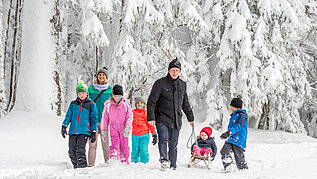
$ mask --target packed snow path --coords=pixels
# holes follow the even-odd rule
[[[218,149],[218,152],[211,170],[207,170],[203,163],[198,167],[186,168],[190,158],[190,150],[186,148],[186,143],[191,131],[189,124],[184,121],[183,127],[180,134],[178,149],[178,167],[176,171],[168,170],[164,172],[160,171],[160,165],[158,161],[159,156],[157,146],[149,145],[150,161],[148,164],[132,163],[128,166],[112,160],[107,166],[103,161],[101,147],[102,146],[98,145],[97,159],[96,166],[92,168],[79,169],[73,170],[67,153],[68,149],[68,139],[63,139],[60,134],[60,129],[63,117],[57,117],[53,114],[34,114],[22,112],[14,112],[0,119],[0,136],[1,140],[0,155],[0,178],[99,178],[163,178],[259,178],[317,178],[317,172],[315,171],[317,160],[317,140],[302,134],[293,134],[281,131],[268,131],[249,129],[246,157],[249,166],[249,170],[243,171],[237,171],[233,173],[222,173],[222,165],[219,152],[222,146],[224,141],[219,139],[219,135],[224,131],[213,131]],[[195,131],[197,135],[201,128],[208,123],[196,123]]]

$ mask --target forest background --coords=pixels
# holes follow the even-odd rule
[[[75,98],[75,86],[81,80],[88,84],[92,84],[97,70],[102,67],[107,67],[109,71],[109,80],[111,85],[119,84],[124,87],[126,97],[132,102],[135,95],[147,97],[155,80],[166,75],[168,63],[176,57],[182,62],[181,78],[186,82],[191,105],[201,120],[207,120],[214,129],[221,129],[226,126],[230,115],[228,105],[232,98],[241,95],[249,115],[249,127],[268,130],[283,130],[295,133],[304,133],[317,138],[317,2],[313,0],[84,0],[1,0],[0,5],[0,118],[14,110],[47,112],[52,110],[58,116],[66,112],[69,102]]]

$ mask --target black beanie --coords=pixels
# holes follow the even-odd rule
[[[122,86],[118,85],[115,85],[113,88],[113,93],[112,91],[113,95],[123,95],[123,90]]]
[[[176,57],[175,59],[170,62],[168,67],[168,71],[172,68],[179,68],[181,71],[181,64]]]
[[[231,101],[230,106],[237,108],[242,108],[243,102],[240,98],[233,98]]]

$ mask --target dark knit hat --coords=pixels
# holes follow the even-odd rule
[[[142,97],[135,97],[135,105],[136,107],[137,102],[144,102],[142,103],[146,104],[146,100]]]
[[[233,98],[231,101],[230,106],[237,108],[242,108],[243,102],[240,98]]]
[[[204,127],[201,131],[201,132],[205,132],[208,136],[209,138],[211,136],[212,132],[212,128],[210,127]]]
[[[175,59],[170,62],[168,67],[168,71],[172,68],[179,68],[181,71],[181,64],[176,57]]]
[[[115,85],[112,90],[114,91],[112,91],[113,95],[123,95],[123,90],[122,86],[118,85]]]
[[[77,93],[84,92],[88,94],[88,89],[86,83],[85,85],[83,81],[80,81],[78,85],[76,87],[76,92],[77,96],[79,94]]]
[[[97,71],[97,77],[99,73],[104,73],[108,79],[108,69],[105,67],[103,67]]]

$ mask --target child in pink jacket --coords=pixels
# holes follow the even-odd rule
[[[123,163],[129,164],[129,156],[130,150],[128,145],[129,135],[131,130],[132,122],[132,112],[130,103],[123,98],[122,99],[123,93],[123,88],[119,85],[115,85],[113,88],[113,94],[109,101],[105,102],[101,123],[101,128],[103,141],[104,139],[106,130],[109,126],[110,139],[109,146],[109,151],[110,159],[115,159],[119,160]]]

